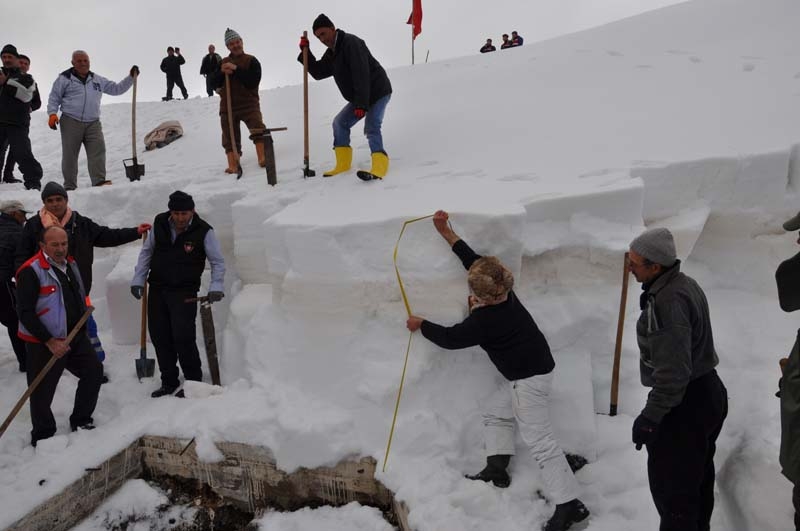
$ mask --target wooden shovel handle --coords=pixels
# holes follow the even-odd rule
[[[621,352],[628,287],[629,273],[629,254],[626,252],[624,256],[622,286],[618,321],[612,373],[612,377],[610,397],[610,405],[609,416],[615,416],[617,412],[619,383],[619,376]]]

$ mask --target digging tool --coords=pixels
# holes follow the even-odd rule
[[[49,361],[40,371],[18,401],[0,428],[0,438],[4,434],[10,424],[28,399],[44,378],[49,371],[59,358],[54,355],[52,355]],[[65,339],[68,344],[72,342],[95,309],[89,305],[84,313]]]
[[[217,352],[213,315],[211,309],[211,302],[206,295],[201,297],[191,298],[185,299],[184,303],[192,303],[199,302],[202,327],[204,337],[204,341],[212,384],[221,386],[220,373]]]
[[[621,352],[627,296],[629,275],[629,253],[626,252],[624,256],[622,288],[615,346],[610,397],[610,404],[609,415],[613,416],[617,415],[620,364]]]
[[[303,174],[304,178],[316,176],[315,171],[309,168],[309,132],[308,89],[308,48],[304,47],[302,51],[304,76],[303,81],[303,94],[304,116],[304,159]],[[303,31],[303,38],[307,40],[307,31]]]
[[[233,122],[230,83],[230,75],[226,74],[225,77],[226,101],[228,121],[230,140],[232,152],[237,164],[237,180],[242,177],[243,172],[238,151],[236,147]]]
[[[144,164],[139,164],[137,159],[136,142],[136,103],[137,85],[138,73],[133,78],[133,84],[132,107],[131,115],[132,135],[132,158],[128,159],[123,159],[123,163],[125,170],[125,174],[130,181],[136,181],[141,179],[141,177],[145,175],[145,168]]]
[[[255,143],[262,143],[265,159],[265,166],[268,184],[274,187],[277,183],[277,176],[275,162],[274,149],[273,140],[271,134],[272,129],[252,129],[249,138]],[[278,129],[287,129],[285,128],[275,128]]]
[[[140,352],[140,357],[135,360],[136,373],[138,379],[153,377],[155,368],[155,360],[147,358],[146,348],[147,334],[147,310],[148,286],[146,281],[143,288],[141,311]]]

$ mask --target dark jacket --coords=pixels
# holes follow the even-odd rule
[[[162,72],[166,73],[167,77],[173,79],[182,78],[180,66],[186,63],[185,62],[184,56],[175,54],[171,56],[166,56],[162,61],[160,67]]]
[[[392,92],[391,84],[385,70],[371,54],[364,41],[356,36],[337,29],[336,34],[336,42],[333,50],[328,49],[319,61],[308,49],[308,70],[312,77],[317,80],[333,77],[343,97],[358,108],[367,109],[378,100]],[[302,63],[302,52],[298,57],[298,61]]]
[[[206,257],[204,243],[206,235],[212,227],[195,213],[189,226],[185,231],[177,235],[173,243],[169,221],[170,211],[156,215],[153,225],[154,247],[150,263],[150,272],[147,281],[155,288],[196,292],[200,289],[201,276],[205,267]]]
[[[69,255],[73,257],[77,263],[86,293],[90,294],[92,283],[92,269],[94,253],[94,247],[113,247],[121,245],[137,240],[139,236],[137,228],[126,228],[114,229],[99,225],[89,218],[81,215],[77,211],[73,211],[72,216],[65,228],[69,238]],[[36,213],[25,225],[16,253],[15,267],[18,268],[39,250],[38,239],[43,227],[40,216]]]
[[[715,351],[708,304],[704,293],[696,281],[682,273],[679,261],[650,283],[644,285],[640,303],[642,312],[637,323],[637,339],[640,351],[640,374],[642,385],[652,388],[642,413],[651,421],[660,422],[664,415],[682,402],[687,385],[692,381],[706,374],[716,367],[719,360]]]
[[[790,353],[780,381],[781,442],[779,459],[782,467],[782,473],[791,481],[797,485],[800,480],[800,330],[798,330],[793,347]],[[791,312],[800,309],[800,252],[779,265],[776,276],[780,306],[785,312]]]
[[[30,115],[32,104],[36,91],[36,85],[31,75],[22,73],[18,68],[9,69],[2,66],[2,71],[7,77],[6,83],[0,86],[0,124],[15,125],[26,127],[30,124]],[[41,99],[37,105],[41,106]]]
[[[218,71],[220,67],[222,59],[220,55],[216,53],[212,54],[207,54],[203,59],[201,64],[200,75],[209,75]]]
[[[0,289],[5,289],[3,284],[11,279],[15,273],[15,253],[21,237],[24,226],[11,216],[6,214],[0,213]]]
[[[260,62],[253,55],[243,54],[237,57],[229,56],[223,59],[222,63],[232,62],[238,67],[230,77],[231,95],[231,105],[233,113],[250,111],[255,109],[260,111],[260,102],[258,90],[262,73]],[[227,115],[227,93],[225,87],[225,76],[220,69],[209,75],[213,78],[211,83],[214,88],[220,88],[220,115]]]
[[[449,349],[459,349],[480,345],[488,354],[491,360],[506,379],[512,381],[549,373],[554,369],[555,364],[547,341],[530,314],[512,290],[504,303],[476,308],[462,323],[449,327],[444,327],[426,320],[422,322],[421,331],[426,338],[442,348]],[[462,239],[453,244],[452,250],[462,261],[465,268],[469,269],[473,262],[481,257],[472,250]]]
[[[484,53],[496,51],[496,47],[492,45],[486,44],[480,49],[480,53]]]

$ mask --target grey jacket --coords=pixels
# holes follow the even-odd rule
[[[665,272],[648,286],[642,296],[642,312],[637,324],[637,338],[640,350],[640,369],[641,381],[644,386],[652,387],[642,414],[653,422],[659,422],[674,407],[681,403],[687,386],[689,382],[706,374],[716,367],[719,361],[714,346],[707,299],[699,285],[691,278],[680,272],[680,261],[674,266]]]

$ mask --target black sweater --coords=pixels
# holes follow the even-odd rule
[[[445,327],[426,320],[422,322],[421,331],[426,338],[442,348],[449,349],[459,349],[480,345],[488,354],[491,360],[506,379],[512,381],[549,373],[554,369],[555,364],[546,340],[528,311],[519,300],[512,290],[506,301],[496,305],[478,307],[462,322],[450,327]],[[453,244],[452,250],[461,260],[465,268],[469,269],[473,262],[481,257],[470,248],[462,239]]]

